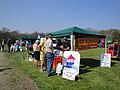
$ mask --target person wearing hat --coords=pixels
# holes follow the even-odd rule
[[[65,36],[63,39],[63,51],[69,51],[70,49],[70,44]]]

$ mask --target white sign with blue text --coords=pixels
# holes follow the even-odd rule
[[[63,71],[62,78],[68,79],[71,80],[75,80],[76,75],[80,74],[79,73],[80,59],[80,53],[76,51],[65,51],[63,55],[63,60],[62,64],[64,68]]]
[[[111,54],[106,53],[102,53],[101,56],[101,61],[100,66],[103,67],[111,67]]]

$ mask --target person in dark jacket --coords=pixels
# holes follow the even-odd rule
[[[63,39],[63,51],[69,51],[70,49],[70,44],[65,36]]]
[[[8,46],[8,51],[10,54],[10,49],[12,42],[11,43],[11,38],[8,38],[7,44]]]
[[[56,49],[62,51],[62,44],[61,39],[58,39],[56,47]]]

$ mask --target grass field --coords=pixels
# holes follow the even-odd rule
[[[56,75],[49,77],[46,76],[46,72],[40,73],[40,67],[39,67],[36,69],[33,68],[33,63],[28,61],[27,59],[25,60],[20,60],[20,52],[8,54],[7,52],[6,55],[10,60],[11,62],[11,67],[13,64],[13,67],[18,67],[22,69],[24,73],[25,73],[33,80],[40,90],[120,90],[120,63],[117,63],[116,65],[116,61],[112,60],[112,67],[110,68],[104,68],[100,67],[100,57],[101,53],[104,53],[104,49],[102,48],[98,48],[96,49],[92,49],[81,51],[80,52],[81,56],[80,65],[80,77],[75,81],[66,80],[61,77],[61,75],[59,76]],[[24,54],[25,56],[25,53]],[[40,66],[40,63],[39,64]]]

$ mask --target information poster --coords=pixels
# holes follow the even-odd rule
[[[111,54],[103,53],[101,55],[101,65],[100,63],[101,67],[111,67]]]
[[[62,69],[62,67],[61,63],[59,63],[57,64],[56,73],[60,74]]]
[[[64,69],[63,67],[63,71],[62,78],[63,78],[71,80],[75,80],[76,75],[80,74],[79,73],[80,59],[80,53],[76,51],[65,51],[63,55],[63,64],[62,62]]]

